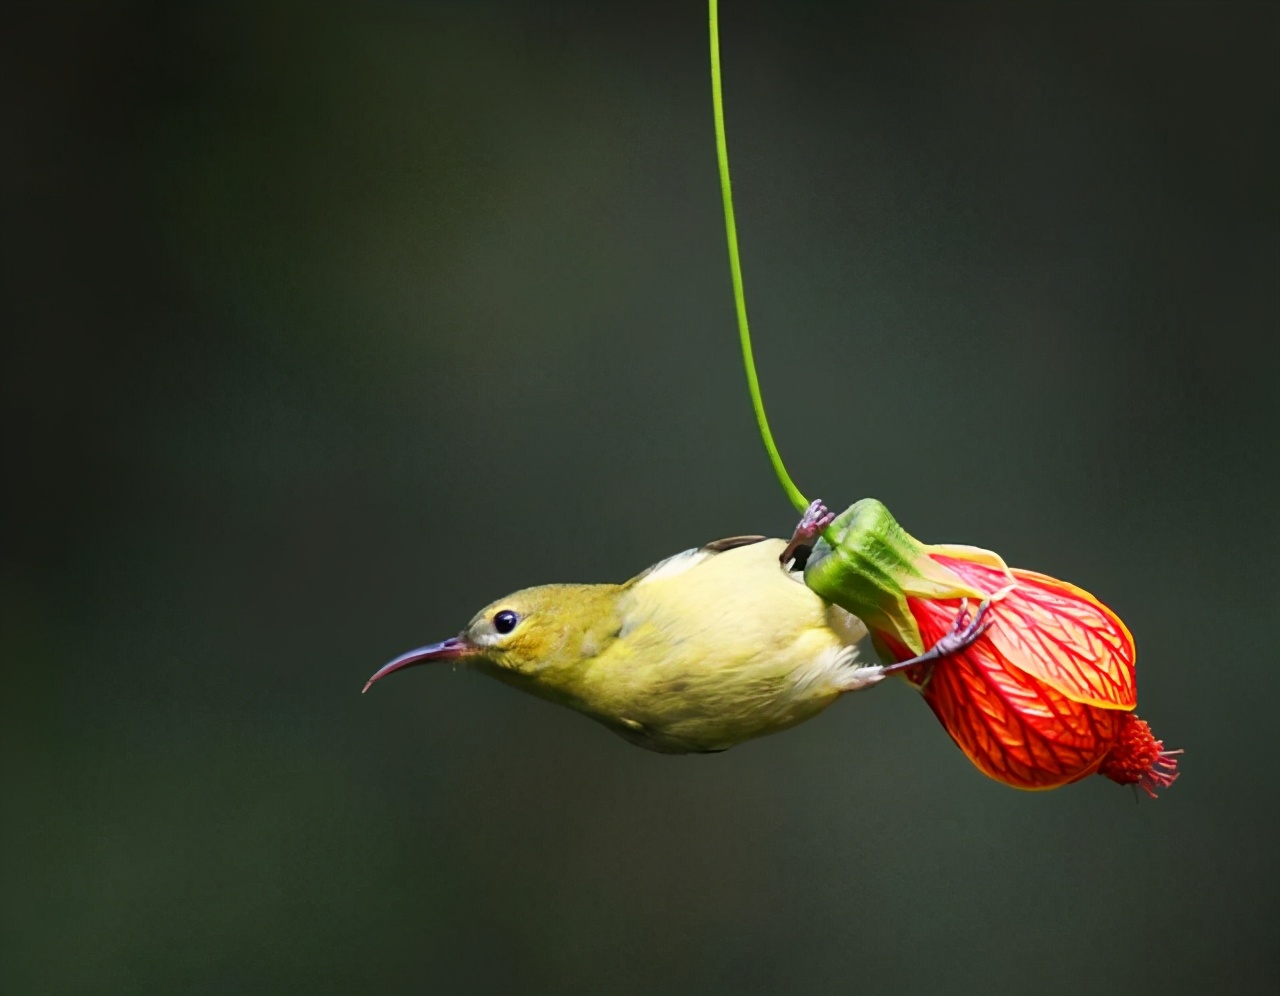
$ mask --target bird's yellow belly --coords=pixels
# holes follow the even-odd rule
[[[834,677],[842,669],[833,662],[843,647],[829,630],[810,631],[779,652],[730,657],[712,653],[693,659],[675,653],[669,659],[643,662],[625,676],[615,672],[597,688],[587,685],[581,700],[571,704],[640,746],[665,753],[718,752],[748,739],[784,730],[819,713],[838,697],[841,690]]]
[[[829,693],[733,710],[712,711],[685,700],[675,703],[664,703],[662,708],[647,713],[646,721],[625,717],[619,722],[602,715],[596,717],[630,742],[654,751],[674,754],[719,752],[747,740],[784,730],[814,716],[834,701],[839,693]]]

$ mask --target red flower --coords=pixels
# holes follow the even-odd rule
[[[951,737],[981,771],[996,780],[1021,789],[1053,789],[1097,772],[1124,784],[1138,784],[1150,795],[1177,779],[1177,751],[1167,751],[1136,715],[1136,656],[1133,638],[1122,621],[1091,594],[1063,581],[1030,571],[1009,568],[992,552],[966,547],[924,546],[905,534],[879,502],[860,502],[835,521],[836,546],[820,540],[806,569],[806,581],[820,594],[865,619],[880,650],[898,662],[909,660],[950,632],[964,599],[990,599],[985,632],[968,646],[939,660],[906,669],[907,679],[918,688]]]
[[[1087,592],[1047,576],[1019,569],[1006,572],[961,558],[931,552],[932,558],[984,593],[1006,592],[989,609],[990,627],[972,645],[936,664],[908,669],[907,679],[921,689],[923,696],[957,744],[980,770],[995,779],[1021,789],[1053,789],[1099,771],[1119,782],[1140,784],[1150,795],[1176,778],[1176,762],[1131,711],[1136,705],[1135,645],[1127,628],[1118,617]],[[908,597],[908,605],[930,647],[950,629],[960,602]],[[885,640],[896,660],[907,660],[914,654]]]

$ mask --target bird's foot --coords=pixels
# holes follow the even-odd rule
[[[820,499],[812,502],[802,516],[794,531],[791,539],[780,556],[780,563],[788,569],[801,570],[819,536],[836,518],[835,514],[829,511]]]
[[[991,626],[993,621],[986,618],[992,600],[988,598],[981,602],[975,614],[969,618],[968,599],[962,600],[960,608],[948,632],[935,643],[933,647],[919,656],[884,667],[882,674],[898,672],[907,668],[935,662],[948,655],[964,650],[980,637]]]

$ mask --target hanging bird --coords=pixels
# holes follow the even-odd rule
[[[723,539],[663,560],[623,584],[554,584],[520,590],[483,608],[458,636],[402,654],[373,674],[363,690],[392,672],[431,662],[461,662],[522,690],[582,712],[638,746],[665,753],[718,752],[752,738],[784,730],[818,714],[842,694],[875,685],[887,675],[964,648],[983,632],[983,607],[971,618],[962,610],[950,631],[922,656],[882,667],[864,642],[868,630],[857,617],[819,597],[804,584],[802,567],[816,537],[830,518],[803,520],[791,542],[751,535]]]

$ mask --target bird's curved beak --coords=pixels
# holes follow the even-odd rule
[[[479,649],[464,635],[409,651],[391,660],[372,675],[362,690],[362,694],[368,691],[372,684],[391,673],[409,667],[432,662],[462,659],[475,655]]]

